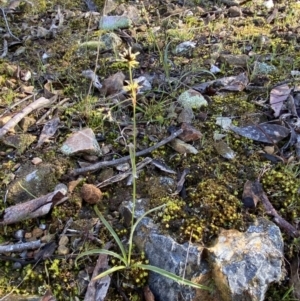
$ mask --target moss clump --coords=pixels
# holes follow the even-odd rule
[[[241,201],[236,197],[234,192],[231,193],[222,183],[217,181],[214,179],[208,179],[200,183],[199,183],[195,191],[190,192],[189,196],[190,196],[188,204],[192,213],[192,218],[187,220],[181,230],[187,235],[191,236],[196,239],[202,239],[206,241],[213,235],[217,233],[220,227],[230,229],[234,228],[240,230],[244,230],[244,224],[241,212]],[[190,231],[195,232],[193,236]]]
[[[173,232],[179,229],[179,228],[182,224],[182,222],[186,216],[185,208],[186,204],[185,202],[177,198],[176,198],[168,196],[160,199],[161,204],[166,204],[164,211],[159,213],[158,217],[163,226]]]
[[[270,170],[262,177],[262,182],[264,189],[269,197],[272,204],[277,211],[287,220],[293,222],[297,222],[296,220],[300,213],[300,206],[299,195],[298,191],[300,187],[300,180],[296,176],[295,171],[284,166],[279,166],[274,169]]]

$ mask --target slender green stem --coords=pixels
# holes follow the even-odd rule
[[[133,182],[132,201],[133,205],[132,208],[131,227],[131,231],[129,240],[128,261],[128,265],[130,265],[132,250],[133,244],[132,239],[133,241],[133,235],[134,227],[133,229],[135,211],[136,197],[136,176],[137,178],[136,169],[136,117],[136,92],[134,88],[133,87],[133,82],[132,69],[130,65],[129,66],[129,70],[130,84],[132,87],[131,92],[133,108],[133,146],[130,150],[130,155],[132,168]]]

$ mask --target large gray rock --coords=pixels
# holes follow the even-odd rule
[[[48,193],[52,191],[58,183],[57,179],[60,175],[58,170],[55,165],[46,163],[42,163],[35,166],[29,162],[21,166],[20,168],[16,173],[16,179],[10,183],[7,197],[8,203],[12,204],[16,204],[27,201]]]
[[[263,301],[267,290],[270,283],[280,281],[283,274],[283,242],[280,230],[275,224],[265,219],[260,218],[243,233],[233,230],[222,230],[214,246],[208,249],[209,251],[212,263],[213,277],[222,297],[222,301]]]
[[[222,230],[214,245],[208,248],[201,247],[193,244],[179,244],[169,236],[162,234],[159,230],[158,225],[154,224],[152,219],[146,217],[138,224],[134,237],[134,242],[139,249],[144,251],[151,265],[155,266],[181,276],[189,280],[193,279],[202,282],[211,279],[215,284],[215,294],[209,294],[204,290],[196,290],[190,287],[181,285],[167,278],[155,273],[150,272],[149,285],[157,301],[200,301],[215,301],[218,294],[218,301],[263,301],[268,287],[271,283],[280,281],[283,274],[283,242],[280,230],[275,224],[265,219],[261,218],[248,227],[247,231],[243,233],[236,230]],[[123,202],[119,212],[127,221],[131,220],[132,202]],[[135,215],[136,219],[144,213],[149,204],[147,199],[137,200]],[[205,259],[201,256],[205,249]]]
[[[138,225],[134,239],[135,244],[141,249],[145,251],[146,255],[149,260],[150,264],[161,268],[180,276],[184,276],[184,278],[190,280],[208,272],[208,264],[201,260],[201,248],[186,243],[182,245],[175,242],[171,237],[161,234],[157,231],[157,227],[150,218],[144,218]],[[183,286],[167,278],[155,273],[150,273],[149,282],[149,286],[157,301],[172,301],[181,300],[190,301],[195,298],[195,289],[187,286]]]

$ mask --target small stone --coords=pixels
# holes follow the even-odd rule
[[[69,254],[69,250],[70,252],[69,248],[65,247],[67,246],[60,245],[57,249],[58,256],[59,255],[65,255]]]
[[[102,198],[103,197],[102,194],[101,190],[95,186],[91,184],[84,184],[81,190],[81,195],[84,201],[85,201],[90,204],[95,204],[99,202]]]
[[[26,132],[30,126],[34,125],[36,122],[37,121],[33,118],[31,117],[27,117],[27,116],[25,117],[21,120],[19,124],[23,131]]]
[[[181,94],[178,98],[177,100],[179,104],[180,104],[185,108],[191,108],[191,109],[195,108],[199,108],[203,106],[207,106],[207,102],[205,98],[203,97],[201,93],[193,89],[189,89]]]
[[[47,226],[46,224],[40,224],[39,227],[40,229],[45,230],[46,230]]]
[[[188,108],[183,108],[179,115],[177,119],[178,123],[192,123],[192,121],[194,118],[195,117],[192,109],[187,107]]]
[[[31,238],[32,238],[32,233],[28,232],[24,234],[26,235],[23,237],[27,240]]]
[[[42,159],[38,157],[36,157],[31,160],[31,161],[33,165],[37,165],[41,163],[42,163]]]
[[[196,148],[189,144],[188,144],[181,140],[175,138],[170,144],[172,148],[178,152],[179,153],[183,154],[188,153],[197,154],[198,152]]]
[[[99,182],[102,182],[110,178],[114,175],[114,171],[113,168],[107,168],[102,170],[97,178]]]
[[[93,155],[97,155],[101,154],[101,150],[94,133],[91,128],[87,128],[85,129],[84,129],[74,133],[64,142],[62,148],[61,146],[61,151],[66,155],[84,154]]]
[[[54,240],[55,236],[54,234],[47,234],[43,236],[40,238],[40,239],[42,243],[47,243]]]
[[[43,230],[39,228],[34,228],[32,232],[32,236],[36,238],[38,238],[42,236],[43,234]]]
[[[69,240],[69,239],[66,235],[62,235],[59,241],[59,246],[66,246],[68,244]]]
[[[179,138],[185,142],[194,141],[199,140],[202,136],[201,132],[197,130],[192,126],[186,123],[182,123],[181,128],[182,130],[183,128],[183,133],[178,136]]]
[[[129,163],[125,162],[125,163],[117,165],[116,168],[118,171],[122,171],[122,172],[126,171],[130,169],[130,167]]]
[[[89,162],[93,163],[97,161],[98,160],[98,156],[92,155],[86,155],[82,157],[84,158],[84,159]]]
[[[14,235],[15,238],[19,240],[20,240],[24,237],[25,233],[25,230],[21,229],[19,230],[17,230]]]
[[[6,145],[14,147],[17,151],[18,154],[22,154],[36,139],[36,136],[29,134],[15,134],[17,135],[9,136],[8,136],[3,139],[3,143]]]
[[[236,6],[233,6],[229,8],[228,11],[230,17],[238,17],[242,16],[242,11],[240,7]]]
[[[22,264],[19,262],[15,262],[13,265],[13,269],[16,270],[17,270],[22,268]]]
[[[102,16],[99,23],[99,29],[112,31],[118,29],[129,28],[132,23],[132,21],[126,16]]]
[[[221,62],[224,62],[230,65],[240,67],[247,67],[249,58],[248,56],[244,54],[238,55],[233,55],[229,54],[227,55],[223,54],[219,56]]]

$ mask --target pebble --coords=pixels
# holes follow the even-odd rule
[[[62,235],[59,241],[59,246],[66,246],[68,244],[69,240],[69,239],[66,235]]]
[[[70,251],[68,247],[61,245],[60,245],[57,250],[58,255],[65,255],[69,254]]]

